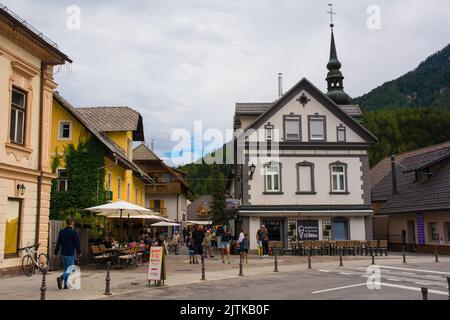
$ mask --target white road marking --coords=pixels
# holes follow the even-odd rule
[[[380,285],[382,289],[382,287],[389,287],[402,289],[406,290],[415,291],[421,292],[421,288],[394,284],[386,283],[380,282],[382,283],[372,283],[375,285]],[[353,288],[357,287],[366,286],[367,286],[367,283],[361,283],[363,284],[358,284],[328,289],[316,291],[312,292],[312,294],[316,294],[334,291]],[[448,296],[448,292],[433,290],[428,290],[428,293],[432,293],[435,294]]]
[[[330,270],[319,270],[319,272],[321,272],[328,273],[333,271]]]
[[[361,283],[363,284],[358,284],[346,286],[334,288],[322,290],[316,291],[311,293],[314,294],[315,294],[327,292],[339,290],[351,288],[362,286],[366,286],[368,284],[366,283]]]
[[[433,273],[437,274],[441,274],[450,275],[450,273],[448,272],[437,271],[431,270],[420,269],[402,268],[398,267],[386,266],[378,265],[378,267],[382,268],[398,270],[412,271],[419,272]]]
[[[352,273],[342,272],[338,272],[338,274],[343,275],[352,275]]]
[[[389,281],[400,282],[404,280],[400,279],[388,278],[385,280]]]
[[[414,282],[414,284],[426,286],[430,286],[431,284],[427,282]]]

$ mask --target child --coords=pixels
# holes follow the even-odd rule
[[[191,238],[188,240],[189,256],[190,260],[190,264],[198,264],[198,261],[195,252],[194,243],[193,245],[193,241]]]
[[[248,235],[246,232],[244,235],[244,239],[241,241],[240,246],[240,252],[243,257],[242,256],[243,260],[245,257],[245,263],[248,264],[248,258],[249,242]]]

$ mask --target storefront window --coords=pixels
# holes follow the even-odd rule
[[[431,241],[439,241],[439,223],[434,222],[430,222],[432,223],[429,223],[430,229],[430,235]]]
[[[450,243],[450,222],[447,222],[446,225],[446,229],[447,241],[449,241]]]
[[[288,223],[288,247],[291,247],[292,242],[296,242],[297,240],[297,224],[296,220],[289,220]]]
[[[5,248],[4,252],[6,257],[11,256],[16,256],[17,252],[20,230],[20,201],[12,201],[8,200],[7,203],[6,220],[5,243]]]
[[[332,228],[333,240],[348,240],[348,220],[344,218],[336,218],[332,220]]]
[[[332,238],[332,230],[331,221],[326,219],[324,219],[323,221],[322,219],[323,240],[331,240]]]
[[[274,221],[268,220],[270,221],[263,221],[263,223],[268,231],[268,236],[270,241],[282,241],[282,221],[280,220]]]

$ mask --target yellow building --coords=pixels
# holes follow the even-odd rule
[[[22,253],[19,249],[40,242],[42,252],[47,252],[50,193],[53,176],[50,167],[50,134],[52,103],[52,94],[57,85],[53,80],[53,67],[71,61],[68,57],[57,49],[56,45],[30,25],[23,24],[21,19],[7,8],[1,7],[0,12],[0,274],[14,272],[20,269]]]
[[[94,139],[106,147],[105,166],[98,169],[105,169],[105,180],[98,183],[104,183],[105,190],[109,196],[108,200],[113,201],[122,200],[145,207],[145,186],[152,183],[150,177],[141,170],[133,161],[133,141],[142,141],[144,137],[141,114],[127,107],[74,108],[60,95],[55,92],[53,103],[52,126],[52,138],[51,143],[52,157],[62,158],[56,171],[58,182],[58,191],[67,191],[70,187],[63,157],[65,148],[71,143],[76,148],[80,142],[90,139]]]

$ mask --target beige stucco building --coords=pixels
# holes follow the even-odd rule
[[[0,9],[0,170],[0,274],[8,269],[21,265],[21,254],[18,248],[37,243],[41,243],[41,251],[46,251],[48,239],[48,224],[51,183],[52,177],[50,166],[50,138],[53,91],[57,86],[53,79],[53,66],[72,62],[68,57],[57,49],[56,45],[28,25],[23,25],[17,16],[6,9]]]

